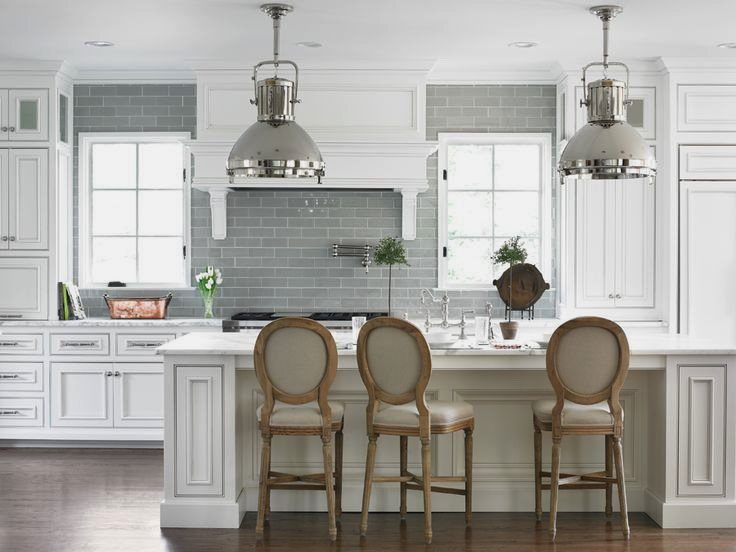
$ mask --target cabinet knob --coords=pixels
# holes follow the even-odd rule
[[[0,126],[0,131],[4,132],[8,132],[8,130],[9,130],[7,126],[2,126],[1,128]]]
[[[113,372],[111,371],[106,371],[105,374],[107,377],[111,377],[113,374]]]
[[[118,371],[115,371],[114,374],[115,377],[120,377],[121,375],[122,374]]]
[[[13,126],[10,126],[9,129],[10,132],[15,132],[16,130],[17,129]]]
[[[7,239],[12,242],[12,241],[16,241],[16,237],[15,236],[11,236]]]
[[[8,236],[2,236],[0,239],[3,241],[8,241],[9,237],[8,239]]]
[[[615,296],[611,293],[609,293],[608,296],[609,299],[613,299],[614,297]]]
[[[621,294],[616,294],[615,297],[616,299],[620,299],[622,298]]]

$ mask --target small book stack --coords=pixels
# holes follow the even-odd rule
[[[78,320],[85,319],[86,317],[78,286],[71,282],[58,282],[58,303],[59,307],[58,314],[59,320]]]

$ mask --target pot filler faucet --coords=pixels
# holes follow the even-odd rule
[[[427,334],[432,327],[438,326],[444,329],[456,326],[460,327],[460,334],[459,339],[466,339],[465,331],[466,323],[465,314],[474,311],[461,309],[461,318],[459,322],[449,322],[449,297],[444,290],[442,297],[438,298],[428,289],[425,288],[421,290],[420,301],[423,306],[426,305],[428,298],[430,303],[440,303],[441,307],[441,322],[431,322],[430,309],[427,305],[424,327]]]

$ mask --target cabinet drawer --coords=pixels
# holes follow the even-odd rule
[[[118,356],[127,356],[155,355],[156,348],[176,338],[176,334],[118,334],[116,340],[116,350]]]
[[[26,426],[39,427],[44,425],[43,420],[43,398],[0,398],[0,427],[21,427]]]
[[[0,362],[0,391],[43,391],[43,363],[39,362]]]
[[[5,334],[0,336],[0,355],[41,355],[43,352],[43,339],[41,334]]]
[[[51,334],[51,355],[101,355],[105,356],[109,355],[109,334]]]

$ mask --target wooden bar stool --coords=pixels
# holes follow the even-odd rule
[[[332,334],[322,325],[310,319],[287,317],[268,324],[259,334],[254,349],[254,360],[256,375],[264,394],[264,402],[257,412],[262,441],[258,513],[256,527],[256,536],[263,536],[264,522],[270,512],[270,490],[275,489],[306,490],[326,490],[330,539],[335,541],[337,533],[335,517],[341,513],[344,403],[328,401],[329,389],[336,375],[337,351]],[[324,473],[301,476],[271,471],[271,440],[273,435],[316,435],[322,438]],[[335,432],[335,468],[333,484],[332,432]]]
[[[389,317],[371,319],[363,327],[358,337],[357,351],[360,374],[368,393],[367,422],[368,446],[360,528],[361,537],[366,535],[372,482],[400,482],[400,518],[406,519],[406,490],[422,490],[424,497],[425,539],[428,544],[432,541],[431,491],[465,496],[465,523],[470,526],[472,513],[472,436],[474,425],[473,407],[465,402],[425,401],[425,392],[431,373],[431,355],[426,340],[419,329],[407,321]],[[431,476],[430,451],[431,435],[452,433],[461,430],[465,431],[465,476]],[[382,434],[400,436],[400,477],[373,476],[378,436]],[[422,477],[408,472],[408,436],[420,437],[422,454]],[[464,488],[432,486],[432,482],[464,482]]]
[[[535,506],[537,521],[542,517],[541,494],[542,489],[550,489],[550,537],[555,540],[558,489],[606,489],[606,516],[612,515],[612,484],[617,484],[623,535],[628,539],[630,535],[628,520],[622,448],[623,411],[618,397],[628,371],[630,354],[627,338],[621,327],[609,320],[596,317],[580,317],[562,324],[554,333],[549,342],[546,357],[547,374],[556,394],[556,400],[537,400],[532,405],[533,410],[535,465]],[[560,473],[561,440],[564,435],[605,435],[605,471],[581,475]],[[553,444],[551,472],[542,472],[542,431],[551,431]],[[549,477],[549,484],[542,483],[542,479]]]

